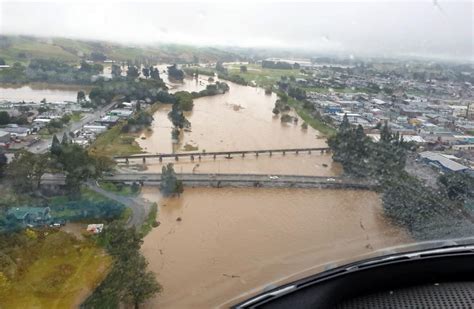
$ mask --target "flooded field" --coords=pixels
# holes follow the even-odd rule
[[[32,83],[32,84],[20,86],[12,85],[2,85],[0,88],[0,101],[7,100],[5,101],[21,102],[21,101],[38,103],[45,98],[49,102],[77,101],[77,92],[80,90],[90,90],[90,86],[66,85],[56,85],[37,83]]]
[[[320,264],[352,258],[375,250],[407,241],[407,237],[384,218],[377,193],[367,191],[292,189],[233,189],[187,188],[181,197],[160,200],[157,187],[144,188],[143,196],[151,200],[160,202],[158,219],[162,223],[146,237],[142,250],[150,264],[150,269],[156,273],[165,290],[149,304],[149,308],[207,308],[222,306],[242,294],[268,285],[299,273],[311,273],[323,270],[317,268]]]

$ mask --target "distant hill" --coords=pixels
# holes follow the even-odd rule
[[[201,62],[230,61],[235,61],[240,59],[239,55],[233,52],[229,52],[222,49],[209,47],[197,47],[185,45],[169,44],[158,44],[151,46],[126,45],[122,44],[100,41],[90,41],[61,38],[42,38],[27,36],[10,36],[0,35],[0,58],[3,58],[8,65],[17,62],[28,63],[30,59],[39,58],[55,59],[73,63],[78,63],[83,59],[90,59],[92,53],[104,55],[108,59],[119,61],[137,60],[143,62],[146,60],[156,63],[186,63],[193,62],[197,59]]]

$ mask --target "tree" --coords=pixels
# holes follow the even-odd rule
[[[67,133],[65,132],[64,131],[61,143],[61,146],[65,146],[65,145],[69,144],[69,138]]]
[[[178,69],[176,64],[171,65],[173,66],[168,66],[168,76],[173,79],[176,80],[182,81],[184,78],[184,73],[182,70]]]
[[[165,196],[169,196],[177,194],[179,195],[183,192],[183,188],[182,181],[178,180],[175,172],[172,163],[168,163],[165,167],[163,165],[160,185],[160,189],[161,193]]]
[[[186,91],[179,91],[174,94],[174,95],[176,98],[176,104],[179,104],[180,108],[184,111],[190,111],[192,110],[194,105],[193,103],[193,99],[192,94]]]
[[[92,52],[90,56],[93,61],[105,61],[107,59],[106,55],[102,54],[104,53],[98,52]]]
[[[442,175],[438,177],[438,183],[449,199],[453,201],[457,201],[464,202],[466,199],[474,197],[474,177],[473,177],[466,173],[448,173]]]
[[[159,80],[161,79],[160,77],[159,70],[156,68],[150,67],[150,77],[155,80]]]
[[[31,192],[39,187],[41,180],[49,165],[49,154],[34,154],[25,150],[21,150],[16,153],[11,163],[7,167],[7,174],[11,179],[12,187],[18,192]]]
[[[228,73],[227,69],[224,67],[223,62],[219,61],[217,63],[216,61],[216,65],[215,68],[218,73],[224,74],[224,75]]]
[[[240,66],[240,72],[242,73],[246,73],[247,71],[247,66]]]
[[[145,67],[143,69],[142,67],[142,72],[146,79],[148,79],[149,75],[150,77],[150,72],[149,68]]]
[[[11,119],[9,113],[5,111],[0,111],[0,125],[5,125],[10,123]]]
[[[80,90],[79,92],[78,90],[77,97],[77,103],[81,103],[85,101],[86,100],[86,96],[84,91]]]
[[[151,272],[147,271],[147,262],[140,252],[140,248],[143,242],[141,235],[133,228],[126,229],[119,223],[112,223],[107,225],[99,237],[98,241],[103,244],[107,251],[113,258],[113,264],[111,270],[105,279],[94,292],[85,302],[85,307],[90,308],[118,308],[121,302],[132,304],[136,308],[146,300],[154,295],[161,290],[161,286],[156,282],[155,275]]]
[[[127,77],[130,78],[138,78],[140,74],[139,75],[139,71],[137,67],[135,66],[128,66],[127,73]]]
[[[161,286],[156,282],[155,276],[152,272],[146,271],[148,263],[147,263],[145,258],[140,254],[131,255],[131,258],[127,260],[126,266],[123,273],[124,277],[129,278],[124,282],[125,285],[122,297],[123,300],[128,303],[133,304],[135,309],[138,309],[140,304],[141,304],[157,293],[161,291]]]
[[[3,176],[6,169],[8,160],[5,154],[6,153],[0,152],[0,177]]]
[[[111,74],[113,78],[121,77],[122,71],[120,66],[118,65],[112,64],[111,70]]]
[[[179,104],[176,103],[172,105],[172,109],[168,114],[169,119],[170,119],[174,126],[180,129],[190,127],[190,123],[185,117],[181,108]]]
[[[52,155],[55,156],[59,156],[61,153],[61,145],[59,140],[56,135],[54,135],[52,141],[51,147],[50,150]]]
[[[66,188],[72,196],[79,193],[81,183],[90,178],[96,178],[100,175],[102,171],[98,170],[98,165],[95,159],[88,155],[87,151],[77,144],[64,144],[60,146],[60,152],[57,161],[60,167],[65,174],[66,178]]]

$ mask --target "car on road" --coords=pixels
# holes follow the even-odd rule
[[[334,182],[337,180],[333,178],[327,178],[326,180],[329,182]]]
[[[268,176],[269,179],[274,180],[279,179],[279,177],[277,176],[273,176],[272,175]]]

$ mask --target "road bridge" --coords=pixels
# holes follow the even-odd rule
[[[301,188],[324,188],[347,189],[371,189],[375,188],[376,184],[364,179],[359,179],[344,177],[303,176],[301,175],[273,175],[251,174],[186,174],[176,174],[177,178],[181,180],[185,186],[229,187],[270,187]],[[161,181],[161,173],[121,173],[111,176],[104,177],[103,180],[113,182],[137,182],[148,185],[158,185]]]
[[[330,148],[326,147],[317,147],[313,148],[298,148],[276,149],[248,150],[221,151],[217,152],[196,152],[174,153],[143,154],[139,154],[120,156],[115,156],[114,158],[116,161],[123,160],[127,163],[133,159],[142,159],[143,163],[146,163],[146,159],[158,158],[161,163],[164,158],[174,158],[175,161],[179,161],[179,158],[186,157],[190,158],[193,162],[196,158],[200,161],[202,157],[211,157],[214,159],[219,156],[223,156],[227,158],[232,158],[232,156],[239,156],[244,157],[247,155],[253,155],[258,157],[259,155],[268,154],[270,157],[274,154],[280,154],[285,155],[288,153],[293,153],[297,154],[302,153],[306,153],[310,154],[314,152],[321,153],[325,153],[330,151]]]

